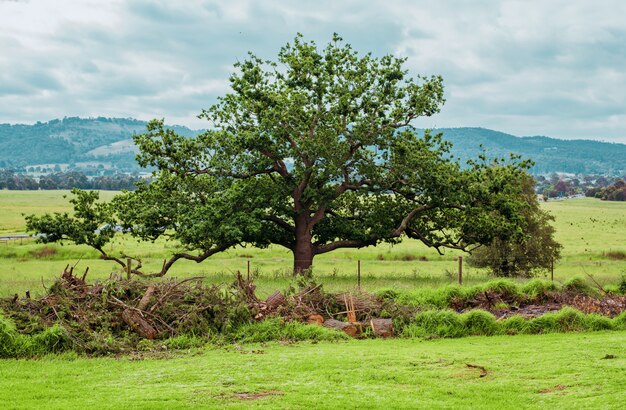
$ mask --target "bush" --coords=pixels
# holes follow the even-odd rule
[[[613,321],[608,317],[597,314],[590,314],[586,316],[585,321],[586,329],[592,331],[613,330],[615,326]]]
[[[66,330],[60,324],[56,324],[51,327],[39,333],[32,337],[32,353],[38,354],[57,353],[67,350],[71,348],[71,343]]]
[[[612,320],[614,328],[620,330],[626,330],[626,311],[624,312],[623,312]]]
[[[572,308],[566,307],[557,312],[551,313],[547,313],[531,320],[528,329],[529,333],[551,333],[560,332],[583,331],[587,330],[586,316],[578,310]]]
[[[399,294],[396,290],[388,288],[384,289],[382,289],[377,292],[376,293],[376,297],[377,296],[384,300],[394,300],[398,298]]]
[[[619,292],[624,295],[626,295],[626,275],[623,275],[619,284]]]
[[[503,299],[514,299],[518,297],[519,293],[518,288],[516,284],[510,280],[502,279],[494,280],[487,283],[483,286],[483,291],[490,291],[495,293]]]
[[[17,332],[13,323],[6,319],[0,314],[0,358],[18,357],[24,354],[25,350],[28,350],[27,338]]]

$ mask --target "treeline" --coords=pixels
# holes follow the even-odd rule
[[[100,176],[92,178],[88,178],[85,174],[75,171],[67,172],[59,172],[42,176],[38,178],[34,178],[29,176],[18,174],[10,170],[0,170],[0,189],[19,190],[68,190],[73,188],[77,188],[91,190],[134,190],[136,184],[141,178],[137,176],[122,174],[118,174],[110,176]]]
[[[603,200],[620,201],[626,201],[626,182],[625,177],[610,178],[600,175],[587,175],[575,177],[560,175],[554,173],[548,177],[540,176],[536,177],[536,192],[544,197],[544,199],[556,199],[578,195],[598,198]]]

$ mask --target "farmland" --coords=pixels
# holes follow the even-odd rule
[[[556,263],[554,275],[556,282],[563,282],[572,277],[593,275],[600,283],[616,283],[626,271],[626,261],[620,259],[620,255],[626,251],[623,229],[626,224],[626,203],[608,202],[587,198],[546,203],[542,205],[555,216],[556,238],[564,247],[561,260]],[[419,286],[438,286],[457,282],[458,251],[447,251],[443,256],[413,240],[406,240],[397,245],[383,245],[355,250],[340,250],[316,257],[314,267],[314,276],[329,290],[344,290],[356,284],[357,261],[361,259],[362,287],[369,291],[389,287],[409,289]],[[50,283],[67,264],[76,265],[77,271],[90,267],[89,279],[103,279],[119,268],[113,263],[100,260],[97,253],[88,247],[67,244],[63,246],[14,241],[0,245],[0,260],[4,268],[0,274],[0,295],[5,296],[28,289],[35,294],[43,292],[42,283]],[[291,280],[292,254],[280,246],[272,246],[267,249],[259,249],[238,247],[214,256],[200,265],[189,261],[180,261],[169,274],[180,278],[198,275],[206,276],[207,281],[215,283],[229,283],[235,271],[246,272],[249,261],[261,295],[267,295],[276,289],[287,287]],[[3,234],[24,232],[23,214],[70,210],[66,199],[62,198],[69,192],[57,191],[36,191],[32,192],[0,191],[0,230]],[[158,270],[164,258],[175,249],[175,244],[166,242],[140,243],[128,237],[121,237],[106,250],[140,257],[148,270]],[[469,285],[483,282],[491,278],[483,271],[464,264],[464,283]],[[104,191],[103,198],[108,200],[114,193]]]
[[[151,348],[121,357],[87,358],[72,352],[45,356],[37,360],[0,359],[0,402],[9,408],[127,407],[132,408],[291,408],[384,407],[388,408],[495,407],[533,408],[547,406],[558,407],[619,408],[624,397],[623,370],[626,366],[625,331],[478,337],[454,339],[412,339],[224,344],[207,343],[204,347],[170,351],[156,342]],[[357,259],[362,263],[362,287],[369,292],[389,288],[407,291],[456,283],[457,252],[440,255],[411,240],[398,245],[339,251],[315,259],[314,276],[329,292],[354,289]],[[620,259],[624,250],[622,229],[626,222],[626,204],[587,199],[544,203],[556,218],[557,238],[564,246],[562,260],[555,265],[555,281],[562,282],[577,276],[588,279],[587,273],[603,284],[615,285],[626,271],[626,261]],[[92,249],[74,245],[43,245],[31,241],[0,243],[0,297],[30,290],[33,295],[42,294],[68,263],[80,271],[90,266],[88,280],[106,279],[117,267],[110,262],[102,261]],[[249,260],[260,297],[292,285],[290,254],[279,247],[266,249],[238,248],[214,256],[202,264],[181,262],[170,274],[179,278],[203,275],[208,283],[232,283],[234,270],[245,272]],[[70,210],[61,192],[23,192],[0,191],[0,229],[4,234],[24,232],[23,213]],[[155,270],[175,245],[166,242],[140,243],[124,236],[112,245],[112,250],[137,255]],[[464,285],[473,285],[491,280],[486,272],[464,266]]]

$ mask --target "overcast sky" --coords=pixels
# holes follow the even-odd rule
[[[264,58],[274,59],[279,48],[299,33],[323,46],[336,31],[359,51],[408,57],[407,67],[412,74],[442,74],[445,84],[447,102],[440,114],[414,123],[419,127],[445,127],[480,126],[519,135],[546,135],[561,138],[585,138],[626,142],[626,0],[458,1],[250,1],[230,0],[224,1],[0,0],[0,123],[30,123],[68,116],[99,116],[132,117],[142,119],[165,118],[167,122],[198,128],[207,126],[195,116],[228,90],[228,77],[235,61],[244,59],[249,50]]]

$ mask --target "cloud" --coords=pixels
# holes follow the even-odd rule
[[[418,126],[481,126],[521,135],[543,134],[569,138],[583,137],[626,140],[626,74],[626,2],[610,0],[595,4],[582,0],[559,1],[428,1],[362,2],[357,0],[308,2],[233,0],[227,2],[200,0],[172,2],[162,0],[108,1],[32,0],[28,2],[0,2],[0,113],[0,122],[31,122],[72,115],[88,116],[161,117],[197,128],[206,125],[195,116],[228,90],[228,78],[234,62],[245,59],[249,50],[264,58],[275,58],[278,49],[300,32],[323,46],[336,31],[358,50],[381,55],[391,53],[408,57],[407,66],[413,74],[443,74],[445,83],[447,104],[439,115],[419,121]]]

